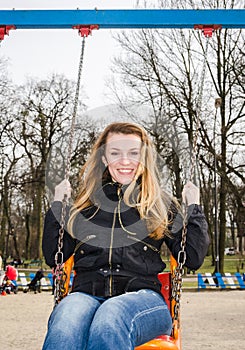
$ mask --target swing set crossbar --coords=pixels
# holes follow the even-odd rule
[[[142,28],[193,28],[197,26],[203,25],[207,26],[218,25],[224,28],[245,28],[245,9],[208,9],[202,10],[156,9],[137,9],[129,10],[125,9],[113,10],[79,10],[14,10],[0,10],[0,26],[11,26],[17,29],[63,29],[72,28],[78,25],[96,25],[101,29],[125,29],[129,28],[133,29]]]

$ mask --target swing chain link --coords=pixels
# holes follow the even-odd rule
[[[63,256],[63,239],[65,228],[65,222],[66,210],[67,200],[65,196],[62,202],[62,204],[61,216],[59,233],[58,238],[58,249],[55,255],[55,261],[54,282],[54,302],[55,306],[57,305],[62,298],[64,290],[64,272],[63,265],[64,261]]]
[[[62,208],[61,213],[60,226],[58,240],[58,248],[55,257],[54,285],[54,307],[62,300],[66,292],[65,288],[65,284],[67,277],[64,267],[63,246],[63,241],[65,229],[66,217],[67,212],[66,211],[68,204],[68,199],[66,195],[65,195],[62,201]],[[80,57],[79,64],[77,81],[75,94],[73,111],[70,130],[69,135],[68,148],[65,171],[65,179],[68,180],[70,175],[71,161],[72,147],[74,136],[75,128],[75,124],[78,106],[79,100],[79,96],[81,81],[83,62],[85,43],[85,35],[82,39],[82,44]]]
[[[70,130],[69,136],[68,147],[68,152],[66,165],[65,172],[65,179],[67,179],[68,180],[70,175],[71,161],[72,148],[74,136],[75,128],[75,124],[77,112],[79,101],[79,94],[80,90],[81,80],[82,71],[84,54],[85,44],[86,37],[84,36],[83,35],[82,41],[81,52],[80,56],[78,72],[76,88],[74,101],[74,105]]]
[[[182,291],[182,285],[184,272],[184,266],[186,259],[186,240],[187,236],[188,214],[188,206],[184,203],[184,215],[183,220],[182,239],[180,245],[181,248],[178,254],[177,261],[177,266],[173,272],[172,287],[172,292],[171,299],[175,301],[174,307],[174,311],[173,322],[176,321],[178,322],[178,326],[179,328],[179,323],[180,303]],[[200,118],[202,103],[204,85],[206,68],[207,64],[207,58],[209,41],[209,37],[206,37],[206,42],[200,83],[200,87],[197,100],[196,121],[196,129],[193,137],[192,152],[190,169],[189,180],[193,182],[195,174],[196,167],[197,153],[197,147],[198,135],[200,128]]]
[[[202,68],[199,91],[197,99],[196,120],[196,125],[195,132],[193,137],[192,150],[191,164],[190,169],[190,173],[189,177],[190,181],[193,181],[195,174],[197,156],[198,150],[197,151],[198,145],[198,134],[200,130],[201,122],[200,118],[202,105],[205,76],[207,63],[207,59],[209,42],[209,37],[206,37],[206,43],[204,53],[204,57],[203,61]]]
[[[182,290],[182,283],[184,272],[184,266],[186,259],[186,253],[185,249],[186,245],[187,227],[187,222],[188,218],[187,215],[187,211],[186,209],[183,221],[182,239],[180,245],[181,249],[178,254],[177,261],[177,266],[174,271],[174,275],[172,281],[172,300],[175,300],[173,321],[179,320],[180,305],[180,301]]]

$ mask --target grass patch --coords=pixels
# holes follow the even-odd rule
[[[228,272],[232,274],[236,273],[237,272],[244,273],[245,271],[245,256],[237,255],[233,255],[235,256],[225,256],[224,263],[224,273]],[[211,256],[207,256],[204,261],[203,265],[196,272],[195,270],[195,274],[200,273],[213,273],[215,269],[215,268],[212,264],[212,258]],[[167,266],[165,270],[165,271],[169,271],[170,269],[170,264],[169,259],[170,258],[166,257],[162,259],[166,264]]]
[[[224,263],[224,273],[228,272],[232,274],[236,273],[237,272],[243,273],[245,268],[245,259],[243,256],[237,255],[233,255],[235,256],[225,256]],[[215,269],[215,268],[212,264],[212,257],[206,257],[203,264],[200,269],[199,269],[195,272],[200,273],[204,273],[208,272],[213,273]]]

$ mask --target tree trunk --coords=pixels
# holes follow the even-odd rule
[[[30,239],[31,235],[30,224],[30,214],[28,213],[26,213],[25,218],[26,233],[25,250],[25,259],[30,259],[31,255],[30,254]]]
[[[219,219],[220,223],[219,242],[219,267],[220,273],[224,273],[224,252],[225,248],[226,230],[226,195],[227,191],[226,170],[226,146],[227,140],[225,119],[225,115],[224,98],[221,109],[221,142],[220,177],[220,206]]]

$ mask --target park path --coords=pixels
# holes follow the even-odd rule
[[[245,290],[238,290],[228,291],[222,290],[219,291],[184,292],[182,296],[181,312],[182,322],[182,328],[183,350],[229,350],[233,349],[240,350],[245,350],[245,340],[244,336],[245,326]]]

